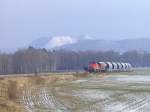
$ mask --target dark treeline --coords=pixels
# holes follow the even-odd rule
[[[57,51],[48,51],[45,49],[36,49],[32,47],[27,48],[29,49],[19,50],[17,52],[8,54],[4,53],[0,53],[0,74],[11,74],[28,73],[47,72],[59,71],[63,70],[67,71],[72,70],[82,70],[85,65],[92,61],[109,61],[114,62],[112,61],[119,62],[130,62],[134,67],[149,66],[150,66],[150,53],[134,51],[129,51],[121,54],[117,52],[113,51],[104,51],[106,52],[98,51],[77,51],[79,52],[71,51],[65,51],[61,50]]]

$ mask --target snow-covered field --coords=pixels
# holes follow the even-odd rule
[[[76,81],[69,82],[61,84],[58,84],[54,86],[37,86],[25,88],[22,95],[21,103],[25,108],[28,112],[150,112],[150,76],[149,72],[141,72],[135,71],[137,72],[127,73],[115,73],[103,76],[102,78],[100,75],[96,75],[92,77],[88,78],[81,79]]]

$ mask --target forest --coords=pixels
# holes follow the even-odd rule
[[[37,73],[41,73],[63,71],[76,71],[83,70],[84,67],[90,62],[95,61],[99,62],[97,61],[123,62],[127,62],[131,63],[133,67],[149,67],[150,65],[150,53],[142,51],[138,51],[134,50],[121,53],[115,51],[109,50],[111,51],[77,51],[57,50],[36,49],[32,47],[30,47],[26,49],[21,49],[13,53],[5,53],[1,52],[0,55],[0,74],[20,74]]]

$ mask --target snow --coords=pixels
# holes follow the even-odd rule
[[[115,80],[119,81],[132,82],[130,83],[139,82],[145,82],[150,83],[150,76],[143,76],[138,75],[134,76],[119,76],[115,77]]]
[[[81,79],[81,80],[72,81],[72,83],[79,83],[89,81],[85,79]]]

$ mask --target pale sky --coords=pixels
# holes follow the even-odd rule
[[[84,35],[88,35],[95,38],[106,39],[113,39],[136,38],[150,38],[150,0],[0,0],[0,49],[7,48],[18,48],[29,43],[37,38],[44,37],[59,36],[64,35],[62,36],[74,35],[72,36]]]

